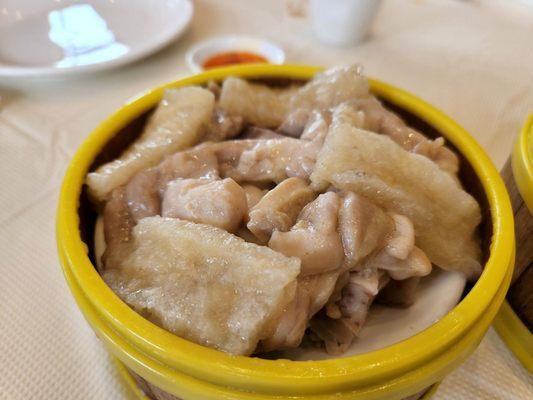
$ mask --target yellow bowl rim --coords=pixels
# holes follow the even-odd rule
[[[514,180],[516,184],[521,196],[529,210],[533,215],[533,113],[530,114],[522,128],[522,129],[516,140],[512,151],[511,162]]]
[[[509,303],[505,300],[499,312],[494,321],[494,326],[500,337],[507,345],[517,358],[528,371],[533,375],[533,354],[531,350],[533,347],[533,335],[522,321],[517,315]],[[529,115],[523,126],[514,144],[512,154],[512,163],[513,177],[521,196],[529,210],[533,215],[533,113]]]
[[[204,83],[211,79],[218,80],[230,75],[252,78],[269,77],[285,77],[299,79],[308,79],[322,68],[305,66],[245,65],[213,70],[175,81],[145,92],[128,102],[97,127],[80,147],[68,167],[62,186],[58,205],[57,224],[58,245],[65,255],[63,267],[71,269],[77,281],[105,319],[130,340],[156,359],[188,374],[215,382],[225,382],[231,385],[248,387],[273,385],[280,388],[304,388],[312,381],[331,381],[341,385],[356,381],[372,382],[416,367],[457,342],[488,307],[512,263],[514,248],[514,232],[512,212],[506,189],[494,165],[473,138],[452,120],[433,107],[405,91],[376,80],[370,82],[375,94],[413,113],[433,126],[458,148],[472,166],[480,180],[488,200],[493,224],[493,234],[490,255],[482,275],[471,291],[448,315],[424,331],[404,341],[376,351],[356,356],[331,360],[300,362],[285,360],[267,360],[250,357],[233,356],[189,342],[160,328],[141,317],[120,300],[106,285],[88,258],[86,245],[82,241],[79,233],[78,200],[86,174],[95,156],[112,136],[128,122],[156,104],[165,88]]]
[[[76,301],[86,318],[104,344],[108,347],[112,354],[134,371],[161,389],[169,393],[184,399],[207,400],[218,400],[222,398],[249,400],[264,400],[272,398],[271,395],[288,395],[295,399],[311,398],[316,400],[345,399],[363,399],[367,400],[400,399],[422,390],[441,380],[471,354],[484,335],[504,299],[513,271],[509,269],[492,302],[474,326],[452,348],[429,361],[425,364],[398,377],[391,377],[386,381],[379,381],[368,384],[364,382],[356,387],[339,387],[329,382],[327,387],[322,387],[318,395],[309,388],[305,393],[296,391],[279,393],[273,390],[261,392],[212,384],[184,374],[177,370],[161,368],[147,368],[143,360],[146,356],[115,332],[97,312],[79,286],[69,269],[64,269],[65,277]],[[312,397],[304,397],[311,393]],[[65,257],[61,252],[59,257]]]
[[[494,321],[493,325],[500,337],[530,374],[533,374],[533,335],[526,326],[516,314],[508,302],[504,301]]]
[[[113,362],[115,365],[118,373],[121,378],[128,389],[137,400],[151,400],[140,388],[125,364],[116,357],[112,356]],[[432,385],[428,389],[418,400],[428,400],[434,396],[440,386],[441,382],[437,382]]]

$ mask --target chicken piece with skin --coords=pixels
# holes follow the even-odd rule
[[[345,265],[349,268],[354,268],[359,264],[360,260],[367,256],[376,249],[384,246],[387,238],[394,228],[394,221],[386,212],[363,197],[350,192],[341,192],[342,202],[339,213],[339,229],[341,236],[346,257]]]
[[[166,157],[159,165],[140,172],[133,177],[126,185],[126,197],[130,210],[135,221],[137,222],[142,218],[160,214],[162,197],[168,183],[179,178],[187,178],[218,179],[218,165],[217,160],[213,153],[207,150],[204,146],[200,145],[194,150],[189,150],[177,153]]]
[[[369,256],[364,262],[364,267],[369,268],[387,271],[391,278],[397,280],[401,280],[413,277],[422,277],[428,275],[431,271],[432,267],[430,261],[424,252],[419,248],[414,246],[405,259],[400,259],[392,255],[385,249]]]
[[[247,224],[249,220],[249,212],[261,199],[268,191],[251,184],[242,184],[241,186],[244,190],[247,202],[247,211],[244,216],[243,220],[244,224]],[[260,240],[244,225],[243,225],[236,234],[241,237],[247,241],[255,243],[264,243]]]
[[[236,181],[273,182],[278,183],[288,177],[298,177],[304,179],[308,179],[314,168],[318,154],[323,144],[328,131],[328,126],[324,114],[316,111],[311,116],[302,134],[301,140],[288,137],[273,139],[250,141],[251,145],[242,151],[237,163],[225,169],[226,176],[233,177]]]
[[[245,193],[247,201],[247,204],[248,210],[251,210],[262,198],[268,191],[269,190],[263,189],[262,189],[254,185],[248,184],[243,184],[242,187]]]
[[[203,179],[179,179],[169,183],[165,192],[162,203],[162,216],[182,219],[198,223],[202,223],[220,228],[230,232],[235,232],[240,225],[247,210],[247,200],[244,190],[232,179],[210,181]]]
[[[287,232],[274,231],[268,244],[270,248],[289,256],[296,256],[302,261],[301,268],[301,277],[336,270],[341,266],[344,256],[341,238],[337,230],[337,217],[340,205],[340,197],[332,191],[318,196],[314,201],[306,205],[300,213],[294,226]]]
[[[281,89],[269,87],[261,84],[251,83],[239,78],[231,77],[224,80],[219,103],[220,107],[232,114],[242,115],[247,123],[268,128],[277,128],[284,122],[293,110],[326,110],[351,99],[369,96],[369,85],[367,80],[362,74],[360,66],[343,66],[330,69],[318,74],[312,79],[302,86],[293,86]]]
[[[346,351],[365,322],[368,314],[368,311],[375,297],[379,291],[388,281],[388,277],[386,273],[372,269],[365,269],[359,272],[353,272],[349,274],[348,280],[342,289],[340,300],[334,303],[330,301],[326,307],[326,312],[321,314],[318,318],[310,321],[311,330],[325,343],[326,351],[330,354],[340,354]]]
[[[390,279],[416,279],[431,273],[431,262],[415,244],[413,225],[408,218],[395,214],[390,214],[370,202],[363,197],[350,192],[340,192],[341,202],[339,214],[339,226],[346,258],[343,267],[344,272],[340,275],[335,288],[325,308],[325,312],[315,321],[311,321],[311,329],[324,342],[329,353],[336,354],[346,350],[365,322],[369,309],[377,294]]]
[[[307,124],[311,114],[309,110],[305,109],[297,109],[291,112],[277,129],[276,131],[283,135],[292,137],[296,138],[300,138]]]
[[[228,77],[223,81],[219,102],[220,107],[230,113],[236,115],[240,115],[244,117],[246,123],[253,125],[269,128],[275,128],[282,123],[289,110],[288,99],[297,92],[298,87],[294,86],[282,89],[269,87],[265,85],[255,83],[251,83],[243,79],[235,77]]]
[[[267,242],[275,230],[283,232],[288,231],[294,224],[298,215],[304,206],[315,198],[315,194],[304,180],[293,177],[283,181],[263,196],[249,211],[249,220],[246,227],[263,242]]]
[[[218,161],[214,154],[203,145],[199,145],[195,148],[166,157],[159,165],[137,173],[126,185],[118,187],[111,192],[110,199],[104,207],[104,219],[105,235],[108,249],[104,255],[104,260],[108,259],[107,254],[114,253],[115,244],[129,237],[130,231],[137,222],[143,218],[159,215],[161,211],[161,201],[168,182],[180,178],[195,178],[214,179],[218,178]]]
[[[479,276],[481,269],[481,252],[478,235],[476,229],[481,220],[480,208],[475,198],[458,185],[455,178],[426,157],[406,151],[387,136],[359,129],[347,122],[341,110],[336,110],[325,141],[319,153],[313,172],[310,178],[315,189],[331,186],[350,191],[364,196],[384,209],[408,217],[415,227],[417,245],[427,254],[431,261],[443,269],[460,271],[470,278]]]
[[[108,198],[112,190],[126,183],[138,172],[158,164],[165,156],[188,147],[198,142],[202,137],[213,113],[215,100],[211,92],[203,88],[191,86],[166,91],[162,100],[150,118],[141,136],[116,159],[99,167],[94,171],[89,173],[86,179],[90,194],[98,201],[103,201]]]
[[[166,189],[166,185],[171,181],[180,178],[209,179],[216,179],[220,178],[219,169],[219,162],[212,148],[216,144],[210,143],[204,143],[185,151],[179,152],[167,157],[156,167],[159,171],[161,176],[158,189],[161,193]]]
[[[215,107],[211,120],[207,127],[207,132],[202,141],[214,141],[216,142],[230,139],[240,134],[244,126],[244,121],[242,117],[234,115],[231,115],[225,111],[217,107]]]
[[[135,222],[143,218],[159,214],[163,195],[169,182],[181,178],[190,178],[212,180],[221,177],[230,177],[239,182],[277,182],[286,179],[289,166],[293,161],[291,154],[303,145],[301,140],[290,138],[284,138],[275,140],[233,140],[215,143],[204,143],[187,150],[179,152],[167,157],[158,165],[135,175],[126,185],[125,192],[120,195],[120,201],[126,203],[123,207],[130,213],[129,217]],[[119,217],[108,212],[104,224],[114,227],[119,225],[118,221],[112,222]],[[285,158],[277,156],[281,154],[286,154]]]
[[[425,260],[424,273],[413,272],[413,268],[406,268],[404,273],[407,278],[403,280],[390,280],[391,275],[383,263],[374,264],[366,262],[361,271],[350,272],[347,281],[343,282],[343,286],[339,296],[332,295],[325,308],[326,312],[315,320],[311,320],[310,325],[313,332],[324,342],[328,354],[339,354],[346,351],[366,321],[370,307],[378,295],[381,303],[398,306],[407,306],[412,304],[420,276],[426,275],[431,269],[431,265],[424,254]],[[410,260],[393,260],[391,256],[386,256],[391,257],[388,261],[396,264],[397,268],[404,266]],[[386,249],[377,254],[387,254]],[[420,250],[415,247],[415,255]]]
[[[322,147],[328,132],[328,124],[326,114],[321,112],[312,112],[301,136],[301,146],[297,149],[291,162],[287,166],[286,171],[288,176],[297,176],[306,179],[308,179],[314,169],[318,154]]]
[[[382,287],[387,283],[389,278],[385,272],[372,268],[367,268],[360,271],[351,273],[347,285],[343,288],[341,298],[338,304],[340,312],[342,318],[347,320],[348,324],[354,335],[356,335],[365,322],[368,314],[368,311],[374,299]]]
[[[326,303],[330,297],[333,290],[339,274],[338,270],[321,274],[317,274],[304,277],[298,279],[296,294],[294,300],[287,306],[278,322],[275,330],[271,337],[263,340],[260,344],[260,351],[268,351],[293,348],[300,345],[309,321]]]
[[[273,182],[278,183],[288,177],[287,168],[294,163],[295,154],[302,144],[300,140],[289,138],[284,138],[280,139],[260,140],[250,148],[243,151],[235,168],[227,174],[238,181],[267,182]]]
[[[129,209],[126,199],[125,187],[122,186],[112,191],[110,198],[105,205],[103,212],[104,226],[104,235],[106,246],[102,259],[106,268],[112,267],[121,256],[116,257],[119,250],[122,245],[130,242],[131,238],[131,232],[136,223]]]
[[[159,189],[161,175],[158,168],[153,167],[136,174],[125,186],[125,200],[127,203],[132,217],[136,223],[143,218],[160,214],[161,206],[161,201]]]
[[[328,114],[324,112],[314,111],[308,115],[308,119],[300,137],[300,139],[322,145],[326,137],[329,125],[329,118]]]
[[[421,133],[407,126],[403,120],[398,116],[384,107],[381,102],[374,97],[362,99],[355,99],[346,103],[357,113],[353,115],[352,123],[357,127],[379,133],[387,135],[404,149],[411,152],[423,155],[435,162],[441,169],[454,175],[457,174],[459,167],[459,160],[456,154],[448,148],[444,146],[444,139],[441,137],[435,140],[431,140]]]
[[[255,349],[259,341],[267,337],[273,332],[282,312],[294,298],[300,262],[297,258],[286,257],[264,246],[259,246],[249,243],[219,228],[172,218],[157,217],[143,218],[133,229],[130,241],[121,246],[117,263],[103,272],[104,280],[118,296],[136,311],[164,329],[193,342],[238,355],[250,355]]]

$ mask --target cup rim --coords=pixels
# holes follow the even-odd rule
[[[414,114],[434,127],[457,148],[470,164],[481,183],[489,204],[493,232],[490,254],[480,278],[460,303],[439,321],[423,331],[405,340],[382,349],[350,357],[315,361],[268,360],[251,357],[234,356],[187,341],[151,323],[130,308],[106,285],[89,259],[86,246],[80,236],[78,209],[79,199],[86,175],[95,157],[112,136],[130,121],[155,105],[166,88],[199,84],[233,75],[249,78],[283,77],[298,79],[309,79],[322,68],[308,66],[286,65],[259,65],[235,66],[211,70],[169,83],[144,92],[131,100],[99,125],[82,144],[69,165],[61,188],[57,217],[57,238],[59,251],[64,255],[63,269],[69,269],[82,290],[104,320],[124,338],[152,358],[154,363],[163,363],[188,375],[212,382],[223,382],[228,385],[252,388],[264,388],[269,391],[287,389],[306,393],[319,387],[341,388],[350,386],[355,382],[373,382],[417,367],[450,348],[462,338],[483,315],[503,283],[514,258],[514,230],[512,209],[504,184],[492,162],[477,143],[467,132],[448,117],[433,107],[407,92],[376,80],[371,80],[372,91],[380,97]]]

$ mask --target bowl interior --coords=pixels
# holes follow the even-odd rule
[[[473,288],[468,286],[460,303],[437,323],[408,339],[385,348],[356,356],[329,360],[298,362],[280,359],[270,360],[253,357],[237,357],[186,341],[156,326],[136,313],[118,298],[105,284],[94,267],[93,232],[97,214],[90,203],[83,183],[88,170],[113,159],[138,136],[152,106],[160,99],[164,88],[203,84],[210,79],[220,80],[232,74],[245,78],[274,77],[260,80],[270,85],[281,86],[293,82],[286,77],[308,79],[321,69],[313,66],[256,64],[215,69],[170,83],[146,92],[131,100],[98,126],[82,145],[71,162],[62,185],[57,218],[57,232],[59,252],[66,278],[82,310],[97,333],[117,356],[131,368],[171,391],[177,381],[188,387],[202,383],[202,390],[238,388],[247,392],[263,393],[249,398],[264,398],[263,394],[315,394],[349,392],[345,398],[354,398],[351,390],[358,388],[374,399],[375,390],[396,393],[398,389],[406,396],[439,380],[473,351],[491,322],[509,284],[508,277],[512,267],[514,244],[512,211],[505,187],[496,169],[478,144],[458,125],[435,108],[405,91],[376,80],[371,80],[371,89],[384,100],[390,99],[389,108],[398,113],[411,125],[430,137],[442,135],[462,150],[460,178],[466,189],[479,201],[484,219],[479,228],[481,238],[485,270]],[[227,397],[225,393],[211,398]]]
[[[459,155],[461,164],[459,175],[461,181],[468,192],[473,195],[480,204],[483,218],[479,228],[482,246],[482,261],[484,265],[489,257],[493,225],[487,197],[479,179],[471,166],[460,152],[450,143],[446,144]],[[154,110],[151,109],[133,120],[115,134],[107,143],[95,159],[89,170],[93,170],[99,166],[118,157],[123,150],[139,136],[147,119]],[[86,185],[84,186],[80,198],[79,205],[80,231],[83,242],[88,246],[91,263],[96,266],[94,250],[94,231],[98,214],[88,197]],[[381,99],[387,107],[403,118],[407,124],[423,133],[430,138],[435,138],[443,134],[417,116],[391,103]],[[302,83],[302,81],[284,78],[270,78],[266,79],[253,79],[271,86],[281,87],[296,83]],[[472,288],[472,283],[467,283],[463,296]]]

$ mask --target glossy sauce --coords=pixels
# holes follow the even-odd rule
[[[269,61],[266,58],[260,55],[251,52],[239,51],[230,51],[216,54],[207,59],[203,64],[203,68],[207,69],[224,66],[236,64],[251,63],[265,63]]]

